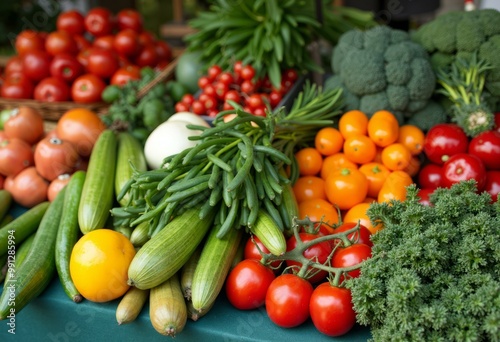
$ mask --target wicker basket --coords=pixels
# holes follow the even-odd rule
[[[84,103],[78,103],[69,101],[65,102],[44,102],[31,99],[12,99],[0,98],[0,110],[22,106],[29,106],[39,111],[45,121],[58,121],[63,114],[69,110],[76,108],[85,108],[93,111],[100,115],[107,113],[109,106],[109,104],[102,102],[86,104]],[[173,78],[173,76],[178,57],[173,60],[161,71],[155,76],[156,77],[138,91],[137,97],[140,98],[144,96],[149,90],[157,84]]]

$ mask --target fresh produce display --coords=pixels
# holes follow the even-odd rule
[[[39,32],[26,29],[17,35],[14,43],[17,54],[10,58],[3,71],[4,82],[0,88],[0,96],[9,99],[33,99],[45,102],[73,101],[77,103],[101,102],[101,93],[108,84],[124,85],[128,80],[140,79],[140,68],[147,67],[163,69],[172,60],[171,47],[165,41],[158,39],[150,32],[143,28],[143,18],[135,9],[124,9],[115,14],[105,8],[92,8],[85,16],[76,10],[69,10],[58,15],[56,31],[50,32]]]
[[[352,8],[342,7],[333,7],[329,1],[314,2],[293,0],[289,1],[243,1],[236,3],[220,0],[213,2],[209,10],[201,13],[188,24],[198,31],[185,38],[189,51],[200,51],[202,60],[208,65],[219,65],[225,70],[238,60],[242,60],[245,65],[249,64],[254,68],[258,79],[268,75],[271,84],[278,89],[282,83],[282,70],[293,68],[301,72],[322,69],[314,61],[306,46],[319,37],[335,44],[340,34],[355,28],[367,28],[376,24],[373,14]],[[317,16],[319,10],[322,14],[322,23]]]
[[[345,94],[346,110],[360,109],[370,116],[378,110],[388,110],[396,114],[401,125],[418,113],[426,116],[427,120],[436,123],[444,119],[442,115],[434,117],[424,109],[428,106],[436,85],[436,76],[433,70],[427,53],[422,46],[412,41],[408,32],[391,28],[386,26],[377,26],[366,31],[350,30],[342,35],[333,50],[331,60],[333,75],[327,81],[329,87],[343,87]]]
[[[499,254],[498,205],[492,204],[490,196],[486,193],[478,194],[473,180],[458,183],[449,188],[438,188],[430,197],[430,205],[419,204],[418,188],[410,185],[406,200],[374,204],[369,211],[370,218],[384,222],[385,228],[373,236],[372,257],[361,265],[361,276],[346,282],[351,292],[358,323],[369,324],[375,341],[396,340],[436,340],[443,339],[451,341],[476,340],[494,340],[498,338],[498,303],[500,288],[498,269]]]
[[[83,15],[70,10],[57,17],[57,32],[22,31],[16,39],[16,55],[7,64],[3,83],[12,93],[73,99],[55,122],[46,120],[44,107],[55,105],[65,109],[68,103],[45,104],[18,98],[0,111],[0,319],[11,325],[14,313],[18,322],[50,309],[59,313],[87,311],[97,320],[78,319],[78,328],[100,330],[109,321],[111,334],[135,333],[136,324],[149,323],[152,329],[137,333],[214,340],[244,331],[258,339],[318,339],[414,340],[495,341],[499,339],[498,196],[500,189],[500,114],[496,105],[496,30],[490,22],[499,12],[482,10],[440,16],[410,33],[374,21],[371,14],[325,2],[275,1],[231,2],[215,0],[189,22],[195,33],[185,36],[186,48],[174,62],[161,62],[153,55],[171,56],[169,48],[144,30],[141,14],[131,8],[114,14],[105,8],[93,8]],[[63,84],[85,90],[76,94],[43,90]],[[106,109],[93,111],[78,101],[98,102]],[[37,332],[44,320],[29,322]],[[436,48],[446,44],[448,59]]]

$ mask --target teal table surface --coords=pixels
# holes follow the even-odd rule
[[[47,289],[17,314],[13,320],[0,321],[0,341],[46,341],[67,342],[90,341],[164,341],[168,340],[179,341],[284,341],[288,342],[299,341],[367,341],[371,336],[369,328],[357,325],[346,335],[339,337],[329,337],[317,331],[310,320],[298,327],[287,329],[278,327],[268,318],[264,308],[251,311],[240,311],[231,306],[222,291],[211,311],[196,322],[189,320],[183,331],[174,338],[163,336],[156,332],[150,322],[148,304],[144,307],[139,317],[131,324],[117,325],[115,313],[119,300],[106,303],[96,303],[85,301],[75,304],[65,294],[56,276]],[[14,207],[12,212],[15,216],[22,212],[22,208]],[[15,327],[15,334],[9,332],[10,327]]]

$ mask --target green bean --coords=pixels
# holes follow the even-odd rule
[[[123,207],[123,210],[128,213],[135,214],[141,214],[145,211],[145,207],[138,207],[140,206],[134,207],[130,207],[131,206],[127,207]]]
[[[167,189],[168,192],[173,193],[180,191],[186,190],[203,182],[207,182],[207,185],[210,177],[210,175],[201,175],[194,178],[188,179],[185,178],[174,183],[169,187]]]
[[[165,189],[169,186],[173,180],[185,172],[185,171],[183,168],[179,168],[172,171],[161,181],[160,182],[157,187],[158,190]]]
[[[192,148],[187,148],[172,156],[166,158],[163,162],[162,167],[165,166],[166,169],[170,171],[175,168],[178,167],[181,162],[182,159],[188,154],[191,149]],[[166,159],[169,158],[169,162],[170,161],[167,166],[167,164]]]
[[[127,180],[127,181],[123,186],[119,193],[117,195],[117,201],[119,201],[123,199],[123,198],[130,189],[132,185],[135,181],[132,177],[131,179]]]
[[[247,226],[250,210],[247,202],[245,198],[241,206],[240,205],[239,224],[241,226]]]
[[[214,210],[215,206],[212,206],[209,201],[206,201],[201,207],[200,209],[199,216],[200,219],[204,219],[209,214],[211,210]]]
[[[245,179],[249,173],[251,168],[253,164],[253,145],[250,139],[245,135],[238,132],[230,133],[235,136],[240,137],[245,144],[247,148],[247,155],[243,164],[229,184],[227,188],[228,191],[231,191],[237,188]]]
[[[115,218],[129,218],[134,216],[134,213],[132,213],[125,211],[123,207],[115,207],[110,210],[111,215]]]
[[[206,201],[209,197],[211,193],[210,189],[206,189],[205,191],[201,192],[198,196],[194,196],[190,199],[183,200],[179,205],[183,210],[186,210],[191,208],[197,205],[203,201]]]
[[[265,172],[262,172],[260,177],[259,178],[262,182],[263,187],[265,192],[265,197],[263,198],[267,198],[273,200],[276,195],[273,189],[270,184],[268,179],[265,174]]]
[[[227,215],[228,207],[223,204],[222,203],[219,207],[219,210],[216,216],[215,221],[222,225]]]
[[[209,199],[209,202],[211,206],[214,206],[222,199],[223,185],[224,184],[220,183],[211,191]]]
[[[134,226],[151,219],[158,215],[167,207],[168,203],[165,199],[164,201],[160,202],[158,206],[151,210],[146,212],[133,221],[130,223]]]
[[[231,166],[225,162],[225,161],[218,157],[213,154],[207,154],[207,156],[208,160],[212,162],[215,165],[227,172],[231,172],[232,170]]]
[[[259,207],[252,209],[251,208],[248,217],[246,226],[249,228],[250,228],[253,226],[257,219],[258,218],[260,206]]]
[[[157,203],[168,193],[166,189],[164,189],[160,190],[152,191],[151,194],[150,199],[151,203]]]
[[[205,181],[191,188],[171,194],[165,201],[168,203],[173,202],[179,201],[185,198],[195,195],[208,188],[208,181]]]
[[[245,180],[245,184],[244,182],[245,188],[246,198],[245,198],[248,205],[248,208],[254,208],[259,206],[258,201],[258,196],[256,186],[254,181],[252,175],[249,175]]]
[[[227,134],[233,128],[238,125],[243,123],[252,121],[256,123],[260,126],[264,125],[262,119],[256,116],[247,116],[243,117],[239,115],[239,116],[228,122],[220,124],[211,128],[206,130],[200,134],[200,137],[204,138],[221,132]]]
[[[277,183],[281,182],[280,181],[280,179],[279,174],[275,167],[268,158],[265,158],[264,161],[264,167],[267,174]]]
[[[166,176],[167,172],[165,169],[160,169],[156,170],[150,170],[141,174],[134,178],[136,182],[140,183],[144,182],[147,183],[155,181],[158,182],[160,181]]]
[[[264,206],[267,212],[273,219],[280,229],[282,231],[284,231],[284,225],[282,220],[281,215],[277,209],[274,205],[273,202],[268,199],[264,199]]]
[[[258,198],[262,200],[264,197],[265,199],[266,194],[261,176],[257,174],[255,178],[254,177]]]
[[[222,195],[225,205],[229,207],[231,206],[232,199],[230,191],[228,190],[228,186],[232,180],[233,180],[234,176],[232,172],[224,172],[222,176],[223,186]]]
[[[218,230],[216,235],[219,239],[223,238],[234,225],[238,212],[239,206],[239,202],[241,201],[234,201],[221,226]]]
[[[187,165],[193,158],[194,157],[199,154],[205,149],[214,145],[226,145],[235,140],[232,138],[226,137],[228,138],[220,138],[207,140],[203,142],[199,143],[190,149],[190,150],[185,156],[182,161],[182,165]]]
[[[288,156],[287,156],[283,153],[273,147],[270,147],[262,145],[254,145],[253,149],[257,152],[262,152],[270,156],[275,158],[275,159],[284,163],[288,165],[292,162]]]
[[[266,168],[263,173],[262,171],[262,176],[265,177],[267,182],[272,189],[275,194],[281,194],[283,190],[282,186],[273,176],[269,174],[269,173]]]
[[[260,173],[263,169],[263,154],[258,153],[254,155],[253,166],[256,171]]]
[[[138,184],[138,188],[144,190],[152,189],[156,189],[159,183],[160,182],[153,182],[151,183],[140,183]]]
[[[208,183],[208,187],[211,189],[214,189],[220,181],[221,179],[221,168],[216,164],[214,164],[211,171],[210,176]]]

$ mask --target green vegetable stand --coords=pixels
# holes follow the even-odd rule
[[[14,317],[0,322],[0,341],[48,341],[67,342],[90,341],[164,341],[170,339],[156,332],[150,322],[148,304],[144,307],[140,315],[134,322],[121,326],[116,322],[115,313],[119,300],[103,303],[95,303],[85,300],[78,304],[71,301],[66,295],[58,279],[55,276],[48,288]],[[298,341],[367,341],[371,336],[369,328],[357,325],[346,335],[339,337],[329,337],[317,331],[310,320],[298,327],[290,329],[281,328],[271,322],[263,308],[251,311],[241,311],[231,306],[222,292],[210,312],[196,322],[189,320],[183,331],[175,337],[175,341],[285,341],[289,342]],[[11,213],[16,216],[23,212],[24,208],[14,207]]]

